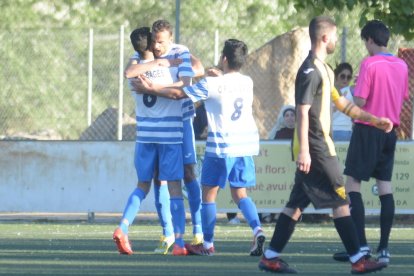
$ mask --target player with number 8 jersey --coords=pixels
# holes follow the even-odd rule
[[[189,98],[194,102],[201,100],[205,100],[205,104],[209,126],[206,148],[206,156],[219,157],[233,157],[257,155],[259,150],[259,136],[256,124],[252,115],[253,91],[253,82],[251,78],[238,72],[234,72],[225,74],[219,77],[208,77],[202,80],[195,85],[184,89]]]

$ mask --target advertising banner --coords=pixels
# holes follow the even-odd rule
[[[255,157],[256,173],[256,187],[248,189],[248,194],[256,204],[257,208],[259,212],[280,212],[286,203],[290,193],[293,184],[296,165],[292,160],[291,151],[291,146],[289,141],[278,142],[268,141],[270,142],[262,141],[260,147],[260,154]],[[397,144],[392,182],[393,189],[396,208],[396,213],[414,213],[414,184],[412,180],[414,173],[414,162],[413,158],[414,146],[411,142],[398,142]],[[374,178],[368,182],[362,182],[362,188],[361,190],[367,214],[379,214],[380,204]],[[220,190],[217,200],[217,207],[220,212],[230,212],[238,210],[231,197],[229,188],[227,183],[225,189]],[[345,161],[348,146],[348,142],[338,143],[336,145],[336,149],[339,161],[343,165]],[[204,157],[204,142],[197,142],[198,165],[199,175],[201,172],[202,161]],[[315,210],[311,204],[304,212],[321,213],[328,213],[332,210]]]

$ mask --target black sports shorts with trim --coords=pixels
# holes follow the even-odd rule
[[[289,200],[285,207],[296,209],[297,208],[303,211],[311,202],[315,209],[330,208],[335,208],[350,204],[348,200],[341,197],[335,192],[335,188],[343,187],[344,183],[340,167],[337,156],[326,156],[319,154],[316,157],[311,155],[311,166],[310,171],[307,175],[297,169],[295,175],[295,182],[291,192]]]
[[[375,127],[361,124],[355,124],[353,130],[346,158],[344,174],[352,177],[360,181],[368,181],[372,177],[384,181],[391,181],[392,177],[394,163],[394,159],[397,137],[394,129],[389,134]]]

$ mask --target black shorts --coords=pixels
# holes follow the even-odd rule
[[[391,181],[392,177],[396,144],[397,138],[394,130],[388,133],[374,127],[361,124],[355,124],[351,138],[346,158],[344,174],[352,177],[360,181],[368,181],[372,177],[385,181]]]
[[[289,200],[285,207],[296,209],[297,208],[303,211],[311,202],[315,209],[330,208],[336,208],[344,205],[348,205],[349,201],[340,197],[335,191],[334,189],[344,185],[341,169],[338,161],[337,156],[323,156],[319,154],[316,157],[311,155],[311,168],[309,173],[306,174],[296,169],[295,178],[295,182],[291,192]]]

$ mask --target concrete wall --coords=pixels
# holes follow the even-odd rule
[[[26,141],[22,142],[0,141],[0,212],[122,212],[129,195],[136,186],[137,178],[133,162],[134,142],[98,142]],[[149,200],[144,200],[141,211],[155,211],[152,192],[148,196]]]
[[[0,212],[84,213],[89,212],[122,213],[130,192],[136,187],[137,178],[133,162],[134,142],[43,141],[0,141]],[[289,194],[288,185],[292,183],[296,166],[290,159],[290,151],[288,142],[271,142],[261,143],[261,154],[256,158],[257,186],[248,191],[260,211],[281,211]],[[414,158],[414,143],[401,141],[397,143],[393,180],[393,188],[397,213],[414,214],[413,184]],[[362,186],[367,213],[378,213],[380,206],[374,185],[376,181],[372,180]],[[217,196],[218,212],[237,210],[237,206],[231,202],[230,192],[224,191]],[[154,198],[152,190],[141,206],[141,212],[156,212],[154,205]],[[346,156],[347,144],[339,143],[336,146],[339,159],[342,163]],[[197,145],[197,152],[203,152],[204,142]],[[309,205],[308,212],[316,212]],[[331,210],[317,210],[328,214]],[[200,169],[201,159],[197,168]]]

